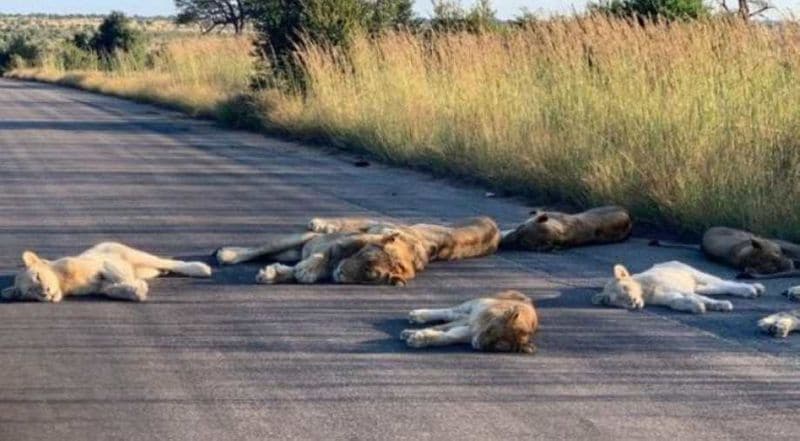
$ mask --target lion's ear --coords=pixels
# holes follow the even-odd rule
[[[22,255],[22,260],[26,267],[31,267],[43,261],[32,251],[25,251]]]
[[[546,215],[548,214],[539,214],[535,219],[536,222],[539,223],[544,223],[548,221],[549,219],[550,218]]]
[[[14,298],[17,297],[17,290],[15,286],[11,286],[11,287],[4,288],[0,293],[0,298],[4,299],[5,300],[9,300]]]
[[[529,215],[532,216],[536,216],[538,214],[539,210],[540,209],[533,209],[529,211]]]
[[[753,238],[751,240],[751,245],[754,249],[758,249],[759,250],[763,248],[763,245],[760,240]]]
[[[613,269],[614,273],[614,277],[618,280],[619,280],[631,277],[629,272],[623,265],[619,264],[616,264]]]
[[[400,233],[396,231],[382,237],[381,239],[381,243],[383,244],[387,244],[393,242],[399,237]]]
[[[592,303],[596,305],[607,305],[608,303],[608,297],[602,292],[598,293],[596,293],[592,298]]]

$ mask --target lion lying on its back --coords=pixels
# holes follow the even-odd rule
[[[632,222],[629,214],[624,208],[613,206],[606,206],[592,209],[576,214],[567,214],[559,212],[543,211],[534,211],[531,218],[513,230],[503,231],[500,247],[504,249],[516,249],[538,251],[548,251],[558,248],[565,248],[585,245],[611,243],[622,241],[628,238],[632,229]]]
[[[146,300],[148,289],[147,280],[169,272],[195,277],[208,277],[212,274],[209,266],[201,262],[186,262],[155,256],[118,243],[106,242],[97,245],[76,256],[66,257],[51,261],[43,259],[31,251],[24,252],[22,258],[26,268],[16,275],[14,286],[3,289],[1,297],[6,300],[32,300],[50,302],[59,302],[66,296],[88,294],[104,294],[111,298],[136,301]]]
[[[315,218],[309,224],[310,232],[276,237],[263,246],[254,248],[224,247],[217,251],[218,262],[225,264],[238,263],[263,257],[269,258],[279,262],[267,266],[259,272],[256,280],[260,283],[314,283],[329,280],[339,283],[362,283],[404,285],[433,260],[454,260],[489,255],[496,251],[500,238],[500,233],[494,221],[487,217],[480,217],[446,226],[426,224],[405,225],[364,218]],[[291,267],[284,263],[295,263]]]
[[[456,344],[471,343],[473,349],[487,351],[535,353],[535,348],[530,341],[538,326],[538,318],[532,302],[528,297],[518,291],[505,291],[489,297],[480,298],[469,301],[452,308],[436,309],[419,309],[409,312],[409,321],[415,324],[442,321],[446,323],[421,329],[408,329],[401,332],[401,337],[410,346],[418,348]]]

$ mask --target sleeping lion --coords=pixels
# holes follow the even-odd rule
[[[66,257],[51,261],[43,259],[31,251],[26,251],[21,255],[25,268],[15,276],[14,286],[3,289],[0,297],[5,300],[30,300],[48,302],[59,302],[66,296],[90,294],[103,294],[111,298],[135,301],[143,301],[147,298],[148,288],[146,280],[157,277],[168,272],[194,277],[210,277],[211,271],[209,266],[201,262],[186,262],[155,256],[119,243],[108,242],[98,244],[76,256]]]
[[[728,294],[748,298],[758,297],[766,291],[762,284],[750,284],[724,280],[677,261],[672,261],[655,265],[642,273],[631,275],[623,265],[614,265],[614,277],[602,290],[591,299],[594,304],[630,309],[641,309],[647,304],[667,306],[675,310],[701,314],[707,311],[730,311],[734,308],[730,301],[710,299],[707,295]]]
[[[533,353],[537,350],[530,341],[538,326],[538,319],[536,311],[530,298],[517,291],[504,291],[489,297],[480,298],[469,301],[452,308],[436,309],[419,309],[409,312],[409,322],[415,324],[443,321],[447,323],[420,329],[408,329],[401,332],[401,337],[409,346],[417,348],[469,343],[477,350],[487,351]]]
[[[624,208],[616,206],[605,206],[591,209],[577,214],[569,214],[551,211],[532,211],[531,216],[528,220],[514,229],[503,232],[500,247],[502,249],[541,251],[595,244],[603,244],[623,241],[629,237],[632,229],[632,223],[630,215]]]
[[[331,280],[337,283],[364,284],[385,284],[403,286],[432,261],[441,260],[455,260],[488,255],[496,251],[500,238],[500,232],[494,221],[487,217],[478,217],[446,226],[427,224],[406,225],[365,218],[314,218],[309,224],[310,232],[273,237],[260,247],[249,248],[237,247],[223,247],[216,252],[217,260],[223,264],[232,264],[260,258],[268,258],[277,262],[264,267],[257,275],[257,282],[266,284],[279,283],[315,283]]]

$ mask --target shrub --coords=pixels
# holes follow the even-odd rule
[[[663,18],[668,20],[681,19],[695,19],[707,16],[709,15],[709,7],[701,0],[603,0],[598,3],[588,5],[590,10],[619,17],[633,17],[649,19]]]

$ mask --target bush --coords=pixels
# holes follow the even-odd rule
[[[267,59],[260,68],[254,83],[258,88],[275,82],[268,77],[274,74],[270,69],[275,69],[280,76],[297,80],[297,66],[293,55],[295,48],[303,42],[336,46],[346,46],[354,34],[363,30],[377,32],[383,29],[408,26],[414,23],[410,0],[264,0],[253,3],[253,17],[256,30],[259,54]]]
[[[4,48],[0,50],[0,71],[33,65],[39,62],[42,55],[42,50],[40,46],[32,41],[28,36],[20,34],[12,36],[6,44]]]
[[[709,7],[701,0],[603,0],[601,2],[589,5],[589,10],[619,17],[632,17],[650,19],[664,18],[669,20],[680,19],[695,19],[707,16],[709,15]]]
[[[115,11],[105,18],[99,27],[97,32],[92,36],[89,42],[89,46],[101,56],[111,56],[120,51],[129,52],[133,50],[138,46],[142,46],[143,40],[143,35],[131,27],[129,19],[123,13]],[[76,43],[82,43],[85,37],[79,37],[76,35],[77,40]]]

